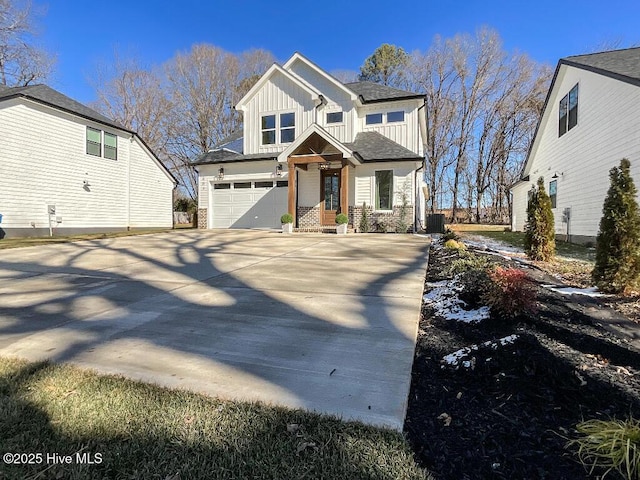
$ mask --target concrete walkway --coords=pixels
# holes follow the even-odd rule
[[[178,232],[0,251],[0,355],[69,362],[107,372],[232,399],[254,400],[329,413],[401,430],[405,415],[426,265],[427,240],[419,236],[287,234],[272,232],[222,230],[202,232]]]

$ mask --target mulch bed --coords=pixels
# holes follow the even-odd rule
[[[631,413],[640,414],[640,351],[627,340],[603,327],[600,320],[590,315],[584,299],[563,295],[541,288],[540,284],[558,282],[532,266],[526,270],[538,285],[538,312],[512,320],[491,318],[475,325],[436,317],[429,306],[423,306],[419,335],[415,355],[405,431],[413,447],[417,461],[432,472],[437,479],[575,479],[598,478],[590,475],[565,446],[569,438],[576,438],[575,425],[583,420],[595,418],[625,418]],[[512,335],[518,334],[516,342],[498,348],[482,347],[473,352],[474,368],[455,368],[442,363],[442,357],[462,348]],[[458,256],[451,251],[432,247],[426,281],[435,282],[446,278],[446,266]],[[492,255],[491,260],[521,268],[523,266]]]

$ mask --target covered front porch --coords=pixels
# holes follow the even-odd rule
[[[341,213],[349,217],[349,227],[353,227],[353,216],[350,210],[350,194],[354,189],[349,187],[353,180],[351,172],[359,163],[351,151],[319,127],[315,126],[311,128],[278,157],[279,161],[285,160],[287,164],[288,178],[288,211],[294,218],[294,228],[299,231],[330,231],[336,229],[336,216]]]

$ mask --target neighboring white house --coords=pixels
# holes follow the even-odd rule
[[[519,182],[512,187],[513,201],[512,229],[522,231],[525,223],[528,193],[539,177],[543,177],[546,190],[551,195],[556,235],[568,235],[571,241],[579,243],[594,241],[598,231],[604,201],[609,185],[609,170],[626,157],[631,163],[631,172],[638,186],[640,179],[640,47],[564,58],[559,61],[529,155]]]
[[[394,229],[399,218],[404,197],[407,224],[423,225],[424,208],[414,209],[414,205],[424,206],[422,183],[423,151],[425,128],[424,95],[404,91],[369,82],[342,83],[296,52],[283,66],[274,64],[235,107],[243,113],[243,129],[222,142],[214,149],[194,161],[199,173],[199,227],[204,228],[279,228],[281,215],[288,212],[294,216],[296,229],[319,230],[324,226],[335,225],[336,213],[347,213],[351,226],[358,227],[364,204],[371,213],[373,223]]]
[[[93,232],[102,232],[148,228],[172,228],[172,194],[177,181],[137,135],[91,109],[44,85],[34,85],[25,87],[0,87],[0,236],[28,236]]]

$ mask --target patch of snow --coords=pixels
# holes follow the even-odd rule
[[[556,285],[550,284],[543,284],[542,287],[563,295],[582,295],[592,297],[602,297],[606,295],[600,292],[596,287],[585,288],[583,289],[572,287],[560,287]]]
[[[522,249],[506,243],[486,237],[475,235],[467,235],[463,240],[465,244],[472,246],[481,250],[490,250],[502,255],[525,254]]]
[[[514,343],[520,336],[513,334],[506,337],[501,338],[497,340],[482,342],[484,343],[478,345],[476,344],[460,349],[445,356],[440,362],[444,364],[443,368],[447,365],[454,367],[457,369],[461,366],[468,369],[474,369],[476,361],[474,357],[469,357],[472,352],[477,351],[481,348],[491,348],[492,350],[496,350],[501,346],[505,346]],[[490,362],[491,358],[490,357],[485,360]]]
[[[490,311],[489,307],[484,306],[478,309],[470,310],[465,310],[466,303],[458,297],[458,293],[462,290],[462,285],[454,279],[452,280],[445,280],[438,282],[427,282],[426,285],[432,288],[428,293],[423,296],[423,301],[434,308],[435,314],[447,320],[453,320],[468,323],[477,323],[490,317]]]

